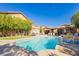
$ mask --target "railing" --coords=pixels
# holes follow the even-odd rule
[[[60,37],[58,37],[58,44],[79,44],[79,40],[75,39],[67,39]]]

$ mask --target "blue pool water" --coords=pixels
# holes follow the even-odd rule
[[[30,51],[37,51],[51,49],[55,49],[57,42],[57,38],[55,37],[35,37],[37,36],[27,39],[23,39],[16,41],[16,45],[24,48]]]

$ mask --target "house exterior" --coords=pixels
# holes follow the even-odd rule
[[[48,35],[48,34],[52,35],[53,33],[53,29],[45,26],[37,26],[33,25],[32,28],[31,32],[30,33],[30,34],[37,35]],[[41,27],[41,31],[40,29]]]
[[[45,35],[50,34],[48,35],[52,35],[52,28],[48,27],[44,27],[43,30]]]
[[[62,34],[66,35],[68,33],[72,33],[73,34],[77,32],[76,28],[74,26],[70,25],[67,25],[65,24],[55,29],[54,32],[56,35],[61,35]]]
[[[40,33],[40,29],[39,31],[40,27],[38,26],[34,26],[33,24],[31,31],[30,30],[30,35],[39,35]]]
[[[39,34],[46,35],[50,35],[48,34],[53,35],[63,35],[61,34],[66,35],[68,33],[72,33],[73,34],[77,32],[78,30],[79,32],[79,30],[74,27],[75,26],[67,25],[63,25],[57,28],[51,28],[44,26],[42,27],[41,25],[42,31],[40,34],[40,26],[33,26],[31,32],[32,33],[36,35],[41,35]]]

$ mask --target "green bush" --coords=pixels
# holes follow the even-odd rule
[[[67,35],[64,35],[64,38],[70,39],[73,38],[72,33],[68,32],[70,33],[67,33]]]

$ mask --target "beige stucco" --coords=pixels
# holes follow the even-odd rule
[[[79,33],[79,29],[77,29],[78,34]]]
[[[30,34],[40,34],[40,30],[38,29],[41,27],[37,26],[34,26],[33,24]]]
[[[9,14],[10,16],[17,17],[24,19],[26,19],[23,15],[19,13],[20,14]]]
[[[4,14],[9,15],[13,17],[18,17],[24,19],[28,19],[25,17],[26,16],[19,12],[0,12],[0,14]]]

